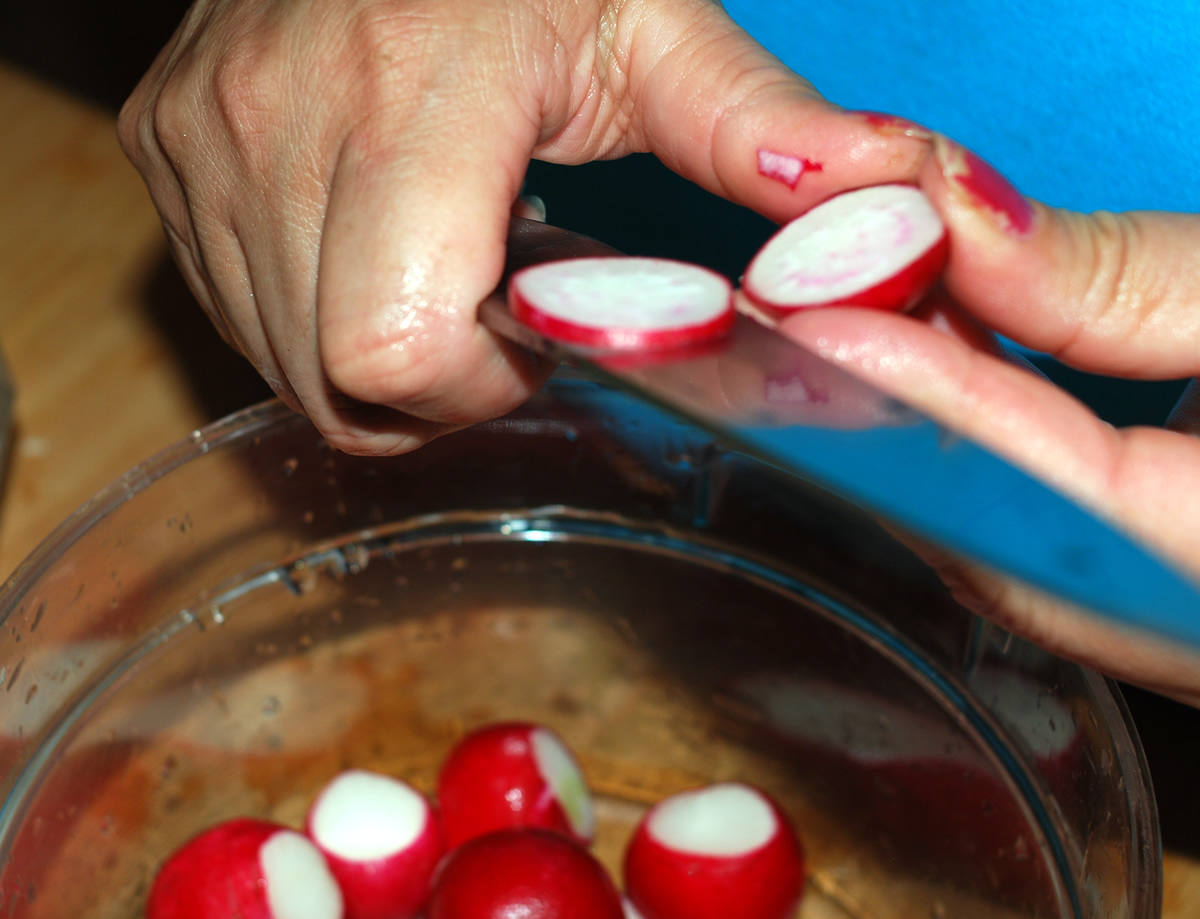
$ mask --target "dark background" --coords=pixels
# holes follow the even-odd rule
[[[772,229],[765,220],[706,194],[670,173],[650,157],[638,156],[615,162],[568,168],[533,164],[527,188],[547,200],[552,222],[595,237],[629,253],[683,257],[735,276]],[[38,3],[0,1],[0,59],[114,113],[171,34],[187,7],[178,0],[99,2],[92,0],[44,0]],[[1137,724],[1162,806],[1160,816],[1165,846],[1200,858],[1200,743],[1200,712],[1130,686],[1121,687]],[[1046,373],[1091,405],[1105,419],[1117,425],[1162,423],[1183,383],[1133,383],[1080,374],[1046,359],[1036,361]],[[181,320],[179,310],[155,310],[169,339],[189,351],[182,356],[186,366],[213,366],[196,354],[197,349],[215,352],[226,347],[200,320],[198,306]],[[218,391],[198,370],[196,385],[213,411],[223,414],[262,394],[246,373],[228,375],[232,387]],[[153,280],[159,300],[187,298],[186,290],[172,267]]]

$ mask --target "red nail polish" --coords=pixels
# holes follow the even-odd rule
[[[999,172],[979,156],[957,144],[940,139],[935,149],[945,177],[969,197],[974,205],[991,211],[1000,221],[1005,230],[1015,235],[1024,235],[1033,227],[1034,211],[1031,203]]]

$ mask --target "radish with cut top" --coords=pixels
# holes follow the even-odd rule
[[[438,871],[426,913],[427,919],[610,919],[625,919],[619,892],[603,865],[584,847],[560,833],[527,827],[496,831],[470,840],[451,852]]]
[[[466,840],[494,830],[520,826],[532,826],[561,832],[583,843],[591,843],[596,823],[592,798],[579,763],[561,738],[549,728],[526,722],[500,722],[470,732],[449,752],[438,775],[437,796],[447,843],[451,849]]]
[[[429,893],[431,878],[445,848],[438,816],[424,795],[400,779],[363,770],[348,770],[335,777],[318,795],[307,814],[306,831],[326,859],[341,888],[346,903],[345,919],[412,919],[420,914]]]
[[[657,350],[687,348],[727,334],[735,321],[731,283],[725,277],[701,266],[660,258],[611,256],[560,260],[531,266],[515,272],[508,283],[509,307],[514,316],[549,338],[595,348],[619,350]]]
[[[729,781],[671,795],[650,809],[637,827],[627,849],[624,864],[626,893],[636,910],[647,919],[791,919],[804,889],[804,856],[799,837],[780,807],[760,789]]]
[[[343,896],[321,853],[305,835],[272,822],[249,818],[239,818],[217,825],[189,841],[171,856],[158,873],[147,901],[146,919],[302,919],[343,919]]]
[[[913,185],[893,184],[861,188],[832,197],[786,224],[753,257],[742,280],[741,293],[752,308],[776,320],[798,310],[838,305],[850,305],[897,311],[914,307],[937,280],[948,256],[947,228],[925,195]]]

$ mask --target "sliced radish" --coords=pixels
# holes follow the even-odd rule
[[[572,259],[544,263],[519,270],[510,278],[509,307],[515,316],[547,337],[595,348],[623,350],[658,350],[688,347],[726,334],[733,326],[732,286],[726,278],[708,269],[683,262],[654,258],[613,256]]]
[[[518,828],[490,833],[473,839],[451,852],[438,872],[427,910],[427,919],[624,919],[621,897],[603,865],[585,848],[559,833],[533,828]]]
[[[341,893],[319,850],[302,834],[271,822],[243,817],[223,823],[193,838],[168,859],[155,879],[146,907],[146,919],[297,919],[343,919],[343,902]]]
[[[521,826],[532,826],[562,832],[581,842],[590,843],[595,831],[594,805],[581,766],[564,742],[551,729],[526,722],[504,722],[486,726],[465,736],[448,755],[439,774],[437,795],[447,842],[450,847],[493,830]]]
[[[912,185],[891,184],[864,188],[840,194],[816,206],[787,224],[764,245],[751,261],[742,280],[742,292],[749,302],[775,320],[797,310],[834,305],[852,305],[898,311],[913,307],[937,280],[948,254],[948,240],[945,225],[924,194]]]
[[[798,836],[779,806],[760,790],[738,783],[720,783],[676,794],[660,802],[649,811],[635,831],[625,854],[625,882],[627,894],[634,907],[647,919],[791,919],[804,888],[804,856]]]
[[[346,904],[345,919],[412,919],[420,914],[428,895],[432,875],[445,849],[439,820],[425,796],[399,779],[362,770],[349,770],[338,775],[320,792],[309,811],[305,830],[324,855],[342,890]]]

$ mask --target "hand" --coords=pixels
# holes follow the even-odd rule
[[[838,111],[747,37],[709,0],[199,0],[127,103],[120,118],[121,142],[147,183],[184,276],[223,336],[244,353],[285,401],[308,414],[332,443],[350,452],[385,453],[405,451],[446,430],[502,413],[526,397],[549,370],[476,324],[476,306],[496,285],[504,268],[506,228],[530,157],[570,164],[646,150],[703,187],[782,221],[843,187],[915,179],[928,142],[903,130],[881,130],[872,118]]]
[[[985,163],[952,142],[937,138],[919,181],[950,225],[951,256],[944,279],[946,290],[961,309],[944,305],[913,317],[843,309],[806,313],[783,324],[788,334],[1065,491],[1200,579],[1200,426],[1196,422],[1200,394],[1194,381],[1172,418],[1174,430],[1153,428],[1113,429],[1068,394],[981,346],[977,323],[1080,369],[1131,378],[1173,379],[1200,374],[1200,218],[1162,213],[1080,215],[1027,201]],[[1200,651],[1129,633],[960,560],[926,548],[922,550],[965,605],[1049,649],[1129,681],[1200,706]]]

